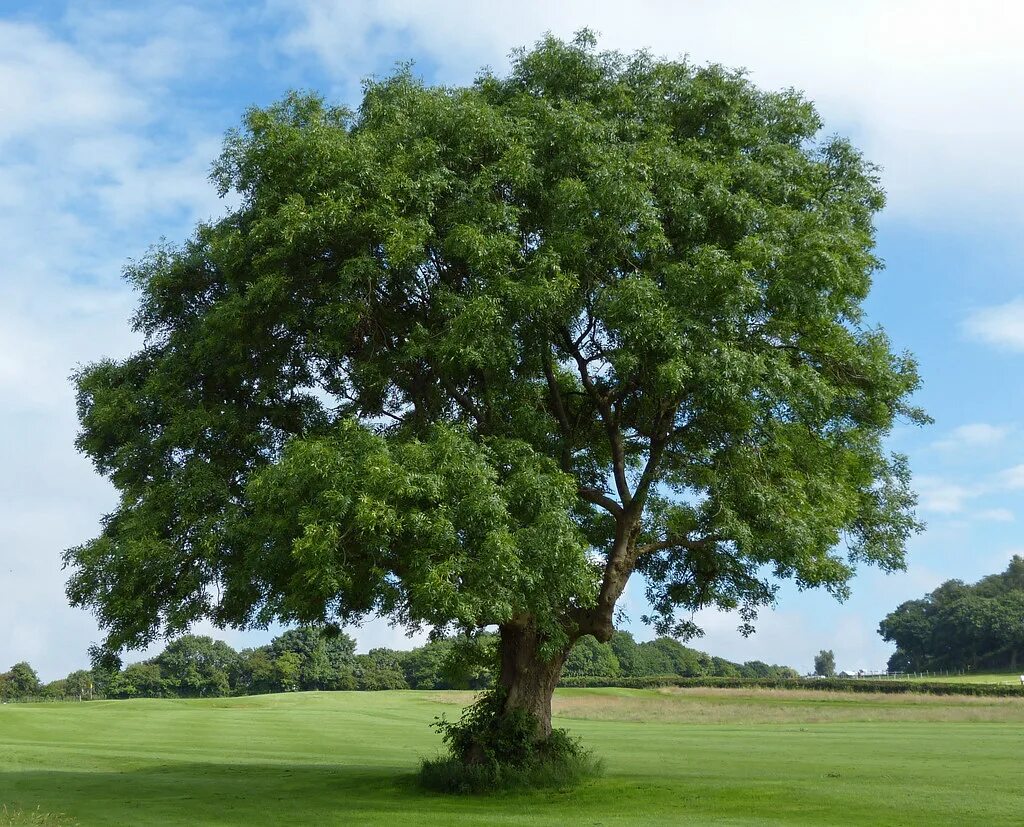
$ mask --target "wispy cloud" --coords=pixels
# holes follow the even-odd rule
[[[1024,351],[1024,296],[1001,305],[980,309],[970,314],[963,324],[965,332],[973,339],[1004,349],[1016,351]]]
[[[162,96],[154,78],[167,82],[167,67],[149,72],[119,64],[97,44],[82,43],[41,26],[0,21],[0,247],[5,251],[0,290],[0,434],[18,436],[0,441],[0,576],[5,596],[0,602],[0,657],[29,658],[46,677],[56,677],[74,665],[84,666],[86,646],[99,635],[92,619],[66,605],[60,552],[95,535],[101,517],[114,501],[113,491],[72,447],[77,427],[69,375],[76,365],[107,355],[120,357],[138,344],[127,322],[135,298],[119,276],[123,263],[165,233],[184,236],[196,220],[222,209],[206,176],[225,123],[210,133],[179,115],[177,106]],[[145,40],[160,41],[166,34],[155,19]],[[186,44],[178,54],[187,57],[187,32],[178,29]]]
[[[1020,464],[1007,469],[1000,473],[999,478],[999,484],[1006,489],[1015,491],[1024,489],[1024,464]]]
[[[984,521],[1006,523],[1015,521],[1015,514],[1010,509],[1004,508],[994,508],[980,511],[977,515],[978,519]]]
[[[971,423],[954,428],[947,436],[935,442],[934,447],[944,450],[952,450],[968,448],[979,448],[992,447],[1002,443],[1012,430],[1009,426],[998,426],[986,423]]]
[[[967,502],[983,494],[984,489],[949,481],[937,476],[927,475],[921,475],[915,478],[915,487],[918,493],[921,508],[925,511],[941,514],[957,514],[963,511]]]

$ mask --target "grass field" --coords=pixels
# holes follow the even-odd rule
[[[905,679],[921,682],[939,682],[985,684],[1001,684],[1020,685],[1020,676],[1023,670],[1012,673],[971,673],[944,675],[937,675],[918,677],[910,677]]]
[[[1017,699],[874,695],[770,690],[600,690],[561,690],[556,698],[559,723],[580,735],[606,760],[606,776],[575,791],[456,799],[419,791],[413,778],[419,757],[436,752],[439,742],[427,725],[440,712],[456,715],[463,693],[312,693],[209,700],[143,700],[0,707],[0,806],[0,823],[25,823],[50,813],[49,824],[316,824],[459,825],[504,824],[1020,824],[1024,818],[1024,792],[1019,783],[1024,745],[1024,702]]]

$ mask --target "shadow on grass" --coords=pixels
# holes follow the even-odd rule
[[[0,802],[13,810],[59,812],[81,824],[365,824],[482,823],[515,823],[532,812],[559,810],[558,793],[516,795],[516,805],[510,811],[508,797],[461,797],[425,792],[419,785],[417,775],[406,766],[359,767],[300,764],[238,764],[171,763],[116,772],[43,770],[10,771],[0,774]]]

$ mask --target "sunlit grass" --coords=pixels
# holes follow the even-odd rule
[[[468,694],[423,692],[311,693],[214,700],[148,700],[0,706],[0,801],[12,814],[63,814],[64,821],[1,823],[109,825],[194,824],[522,825],[735,824],[1019,824],[1024,805],[1019,779],[1024,743],[1024,699],[857,694],[807,691],[687,689],[619,690],[560,690],[556,697],[557,725],[566,727],[605,762],[606,774],[575,789],[480,797],[450,796],[422,792],[415,780],[421,758],[437,754],[441,745],[427,724]]]

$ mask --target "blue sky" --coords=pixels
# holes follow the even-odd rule
[[[849,602],[786,587],[751,639],[738,636],[734,617],[701,614],[708,635],[693,645],[739,661],[756,658],[808,668],[819,648],[835,649],[839,668],[881,668],[891,649],[874,633],[879,619],[898,604],[954,577],[971,580],[1002,568],[1014,552],[1024,553],[1024,272],[1019,264],[1024,245],[1024,155],[1018,149],[1024,134],[1024,57],[1017,41],[1024,15],[1015,4],[994,2],[775,2],[496,3],[329,0],[200,3],[8,2],[0,6],[0,669],[26,658],[49,680],[85,664],[85,647],[100,636],[92,617],[65,604],[60,552],[96,533],[100,516],[113,505],[113,491],[74,450],[75,421],[70,371],[103,355],[125,356],[137,343],[127,324],[134,298],[120,277],[121,266],[161,238],[181,240],[196,221],[227,209],[205,177],[223,136],[249,106],[271,103],[290,89],[316,89],[338,102],[357,103],[361,79],[409,59],[430,82],[467,83],[482,64],[502,69],[511,48],[532,43],[547,30],[565,36],[586,25],[600,33],[602,46],[744,66],[763,87],[800,87],[820,106],[828,131],[849,135],[883,170],[890,203],[879,222],[879,254],[887,263],[868,302],[870,317],[920,360],[925,384],[917,399],[937,421],[929,429],[899,428],[891,444],[910,455],[928,531],[911,542],[907,572],[889,577],[867,570],[857,575]],[[408,644],[402,632],[377,621],[353,631],[361,647]],[[634,582],[624,601],[638,637],[651,635],[637,622],[643,611],[642,583]],[[265,641],[267,633],[217,632],[236,647]]]

